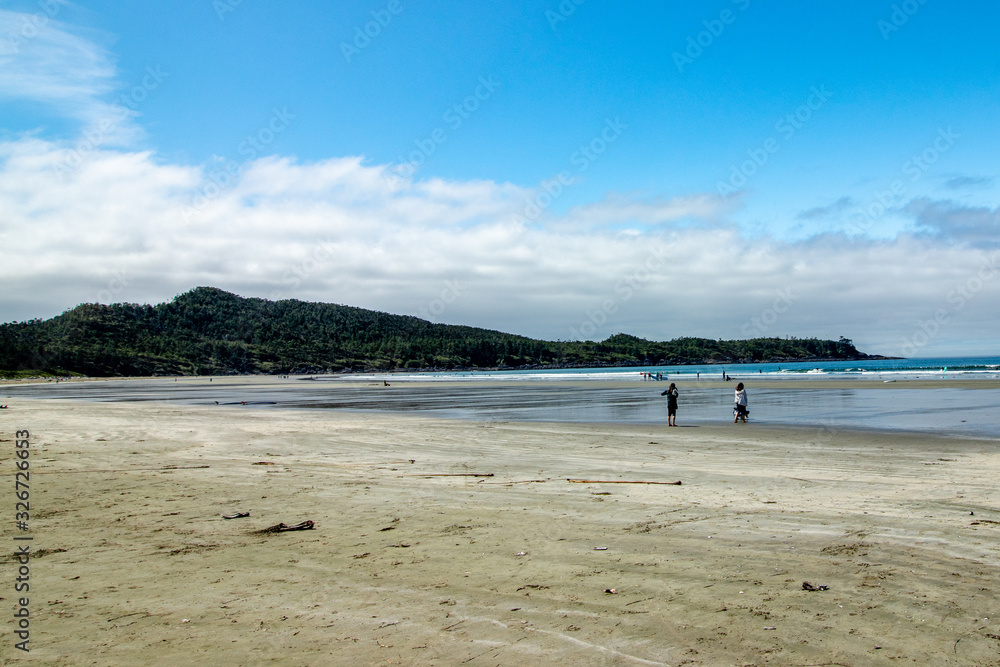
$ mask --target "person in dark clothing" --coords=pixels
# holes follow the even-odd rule
[[[667,396],[668,418],[668,426],[676,426],[676,416],[678,401],[678,393],[675,383],[671,383],[668,389],[660,394]]]

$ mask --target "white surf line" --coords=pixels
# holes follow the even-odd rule
[[[484,622],[494,624],[509,630],[516,630],[536,632],[547,634],[560,638],[576,645],[597,650],[601,652],[609,653],[641,664],[659,667],[671,667],[666,663],[648,660],[634,656],[596,644],[583,641],[576,638],[552,631],[529,627],[512,627],[502,622],[495,619],[483,617],[463,617],[462,621]]]

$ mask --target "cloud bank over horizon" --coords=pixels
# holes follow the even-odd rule
[[[927,233],[877,240],[837,233],[791,242],[766,237],[748,238],[725,219],[733,202],[705,193],[670,201],[637,199],[616,193],[561,215],[545,214],[525,225],[518,213],[543,190],[481,181],[412,180],[395,176],[388,165],[366,165],[360,156],[309,163],[271,156],[246,163],[225,187],[217,187],[210,168],[164,164],[148,152],[97,149],[72,172],[57,170],[71,148],[29,137],[0,143],[0,204],[5,261],[0,273],[6,286],[0,309],[11,319],[51,316],[80,302],[161,302],[201,284],[218,287],[246,296],[333,302],[553,339],[601,339],[621,331],[657,340],[689,335],[724,338],[759,336],[852,337],[868,351],[901,355],[904,344],[937,319],[935,341],[948,341],[947,328],[960,329],[963,337],[990,341],[997,315],[977,305],[997,299],[1000,249],[986,231],[998,212],[963,208],[949,201],[914,200],[903,207]],[[889,328],[884,318],[890,308],[899,324]]]

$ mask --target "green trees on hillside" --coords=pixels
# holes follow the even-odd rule
[[[587,365],[727,362],[821,358],[844,359],[866,358],[843,336],[839,341],[767,338],[739,341],[681,338],[666,342],[654,342],[620,333],[599,342],[549,342],[473,327],[434,324],[421,319],[332,304],[245,298],[214,288],[200,287],[157,306],[130,304],[83,304],[52,319],[0,324],[0,369],[10,371],[30,369],[55,373],[69,371],[95,376],[183,374],[278,373],[411,368],[482,368],[556,365]]]

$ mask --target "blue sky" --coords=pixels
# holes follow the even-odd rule
[[[524,1],[492,6],[431,0],[284,4],[233,0],[130,3],[7,2],[0,11],[0,255],[3,259],[0,320],[48,317],[84,301],[159,302],[206,283],[249,296],[336,302],[556,339],[606,337],[621,330],[646,337],[849,336],[866,351],[897,355],[1000,354],[997,338],[1000,258],[996,118],[1000,117],[1000,48],[990,32],[1000,15],[994,3],[890,2],[795,3],[736,0],[696,3]]]

